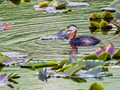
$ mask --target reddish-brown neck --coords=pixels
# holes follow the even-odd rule
[[[75,38],[76,34],[76,31],[72,31],[68,40],[69,41],[74,38]]]

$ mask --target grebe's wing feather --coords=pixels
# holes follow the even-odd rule
[[[76,46],[93,46],[101,42],[101,40],[93,36],[79,36],[79,37],[71,39],[69,43]]]

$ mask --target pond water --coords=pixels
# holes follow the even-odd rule
[[[34,52],[35,55],[33,60],[44,61],[56,60],[59,61],[65,58],[69,58],[71,50],[68,44],[67,40],[48,40],[50,41],[43,40],[43,41],[39,39],[40,37],[48,36],[56,34],[59,30],[66,26],[70,24],[74,24],[78,26],[78,29],[77,36],[82,35],[90,35],[89,28],[89,22],[88,18],[91,13],[96,11],[100,11],[100,8],[104,7],[108,5],[113,1],[111,0],[100,0],[82,0],[83,1],[87,1],[90,5],[91,6],[79,7],[74,7],[72,8],[72,12],[66,13],[59,13],[53,14],[46,13],[48,14],[38,12],[34,10],[33,5],[37,4],[39,2],[35,0],[34,0],[30,3],[23,3],[18,6],[14,6],[10,3],[4,2],[0,7],[0,17],[3,17],[3,22],[7,21],[10,22],[11,26],[12,29],[8,31],[4,31],[0,32],[0,48],[1,52],[18,52],[24,54],[26,54],[30,52]],[[36,71],[32,71],[27,69],[22,69],[18,67],[7,67],[5,68],[4,68],[3,72],[7,72],[9,73],[13,72],[18,74],[22,77],[18,80],[16,80],[20,83],[16,85],[13,86],[15,86],[14,90],[17,90],[18,86],[24,88],[24,90],[76,90],[80,88],[88,89],[89,86],[94,82],[99,82],[105,86],[105,90],[119,90],[120,86],[119,81],[120,83],[120,69],[118,68],[110,68],[110,72],[112,72],[113,76],[103,78],[103,80],[96,79],[92,78],[87,79],[87,83],[77,83],[70,80],[59,78],[52,78],[48,79],[48,82],[43,82],[39,80],[38,81],[38,77],[34,75]],[[108,43],[112,43],[115,45],[115,49],[116,49],[120,48],[120,37],[112,38],[113,36],[114,29],[107,35],[103,35],[100,33],[96,33],[95,36],[101,39],[104,42],[92,47],[79,47],[78,51],[79,53],[76,57],[79,59],[82,55],[82,53],[89,52],[93,52],[98,46],[103,45],[107,45]],[[5,87],[1,87],[0,90],[13,90],[6,86]]]

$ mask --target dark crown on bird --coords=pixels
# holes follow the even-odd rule
[[[72,26],[77,28],[77,26],[73,24],[68,25],[66,28],[70,28]]]

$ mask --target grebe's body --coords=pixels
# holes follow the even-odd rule
[[[70,45],[79,46],[93,46],[101,42],[102,41],[97,38],[93,36],[79,36],[79,37],[71,39],[69,42]]]
[[[75,38],[77,31],[77,26],[73,24],[69,25],[65,28],[72,33],[69,34],[71,35],[70,36],[68,40],[69,43],[74,53],[75,51],[77,54],[77,46],[93,46],[100,43],[101,41],[101,40],[93,36],[85,36],[87,35],[77,37]]]

